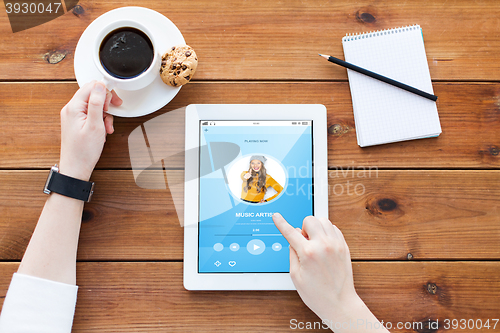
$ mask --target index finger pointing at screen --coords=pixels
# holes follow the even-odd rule
[[[279,213],[275,213],[272,217],[275,224],[278,229],[296,251],[299,250],[303,243],[307,241],[305,237],[297,230],[286,221]]]

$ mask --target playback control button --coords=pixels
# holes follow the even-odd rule
[[[250,254],[255,255],[259,255],[263,253],[266,247],[263,241],[262,241],[258,239],[254,239],[254,240],[249,241],[247,245],[247,250]]]

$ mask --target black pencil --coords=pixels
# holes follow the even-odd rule
[[[329,61],[349,69],[353,70],[357,72],[371,77],[400,88],[413,93],[429,99],[433,101],[436,101],[438,97],[436,96],[415,88],[381,75],[370,71],[339,59],[328,55],[318,54],[323,57]]]

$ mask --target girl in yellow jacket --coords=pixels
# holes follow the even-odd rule
[[[261,155],[255,155],[250,158],[250,166],[248,171],[244,171],[240,174],[243,181],[241,199],[244,201],[252,203],[261,203],[270,201],[278,196],[283,189],[283,187],[270,176],[267,173],[264,164],[267,159]],[[277,193],[271,197],[264,199],[268,187],[271,187],[275,189]]]

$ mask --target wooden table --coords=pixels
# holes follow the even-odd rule
[[[208,0],[204,1],[83,1],[63,16],[37,27],[13,34],[3,6],[0,15],[0,296],[4,299],[12,274],[16,271],[46,198],[41,191],[50,166],[58,161],[60,140],[59,111],[77,89],[73,68],[74,51],[81,33],[98,16],[120,6],[139,5],[162,12],[178,26],[188,43],[197,51],[200,61],[194,80],[183,88],[173,101],[156,113],[136,119],[115,118],[115,133],[109,137],[92,179],[98,184],[94,200],[85,206],[78,256],[78,301],[74,324],[74,332],[244,332],[289,331],[292,318],[302,323],[319,321],[294,292],[187,292],[182,286],[183,237],[169,191],[142,189],[135,185],[129,158],[127,140],[132,130],[158,115],[194,103],[321,103],[328,109],[328,141],[330,186],[339,190],[330,194],[330,218],[343,232],[351,250],[356,289],[377,317],[396,326],[399,321],[408,326],[399,331],[434,332],[428,321],[439,321],[439,332],[446,329],[446,319],[466,320],[470,328],[462,331],[477,331],[478,318],[493,331],[494,318],[500,318],[500,60],[500,4],[493,0],[381,2],[377,1],[265,1]],[[404,142],[362,149],[357,145],[350,93],[345,70],[318,57],[319,52],[344,58],[340,39],[347,33],[372,31],[418,23],[422,29],[443,132],[438,138]],[[347,184],[363,184],[363,193],[338,193]],[[372,167],[372,175],[360,178],[357,171]],[[175,166],[180,178],[184,172],[181,160]],[[424,328],[407,328],[412,322],[424,323]]]

